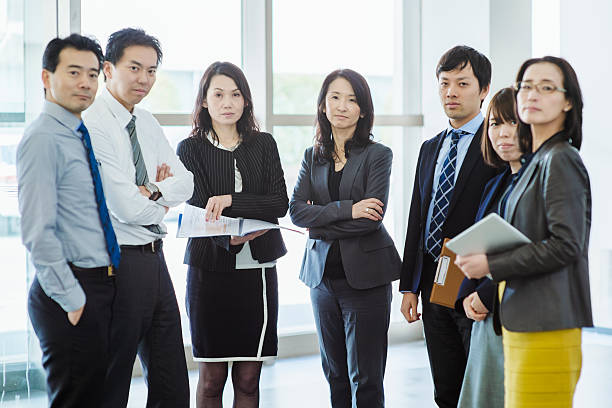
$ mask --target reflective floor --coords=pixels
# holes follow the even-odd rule
[[[279,360],[275,364],[264,366],[261,383],[261,407],[270,408],[308,408],[329,407],[327,385],[323,377],[318,356],[303,357]],[[390,408],[411,407],[426,408],[433,407],[433,391],[424,341],[390,346],[385,383],[386,397],[386,406]],[[578,408],[609,406],[609,402],[612,398],[612,387],[610,387],[612,376],[612,336],[586,332],[583,337],[583,369],[574,400],[574,406]],[[31,395],[30,399],[24,396],[17,397],[6,395],[0,403],[0,407],[42,408],[46,406],[46,397],[39,393]],[[135,378],[133,382],[129,404],[130,408],[145,407],[146,387],[142,378]],[[227,385],[224,396],[224,406],[231,407],[231,384]],[[195,389],[197,381],[197,372],[190,372],[191,389]],[[196,405],[192,394],[192,406]]]

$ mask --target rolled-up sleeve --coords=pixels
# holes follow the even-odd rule
[[[38,280],[44,292],[67,312],[76,310],[83,306],[86,300],[84,292],[68,265],[64,255],[62,244],[56,234],[56,223],[58,199],[57,194],[57,174],[58,168],[56,147],[53,143],[53,134],[33,133],[25,136],[17,151],[17,164],[19,209],[21,214],[21,225],[22,241],[30,253],[35,267]]]

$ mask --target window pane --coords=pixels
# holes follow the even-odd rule
[[[377,114],[402,114],[402,43],[401,16],[402,2],[397,0],[336,2],[323,0],[313,0],[306,3],[273,0],[273,105],[275,114],[312,114],[316,112],[316,99],[323,79],[330,72],[338,68],[351,68],[365,76],[369,82]]]
[[[83,33],[97,37],[104,49],[109,35],[118,30],[128,27],[141,27],[160,41],[164,55],[163,60],[157,75],[157,81],[150,94],[141,103],[142,107],[156,113],[184,113],[192,111],[199,80],[207,66],[218,60],[228,61],[241,66],[241,0],[176,0],[170,3],[164,0],[148,0],[146,4],[121,0],[107,0],[105,1],[82,1],[82,21]]]
[[[18,0],[0,0],[0,122],[21,122],[25,121],[24,107],[25,103],[24,80],[24,23],[23,19],[24,7],[23,2]]]

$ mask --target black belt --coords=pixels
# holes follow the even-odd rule
[[[97,273],[103,273],[107,275],[108,276],[114,276],[115,274],[116,268],[111,265],[105,266],[100,267],[88,268],[79,267],[71,263],[68,263],[68,264],[72,271],[76,272]]]
[[[163,244],[162,239],[157,240],[150,243],[139,245],[120,245],[121,250],[134,250],[139,251],[145,253],[153,253],[157,252],[162,249]]]

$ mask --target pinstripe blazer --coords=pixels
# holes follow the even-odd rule
[[[366,146],[353,148],[344,168],[339,190],[339,201],[331,201],[328,188],[329,167],[331,163],[319,163],[314,157],[312,146],[306,150],[290,205],[290,216],[295,225],[309,228],[309,237],[305,251],[299,278],[308,286],[313,288],[319,285],[322,279],[328,252],[334,240],[338,240],[347,281],[354,289],[368,289],[391,282],[399,278],[401,261],[393,241],[381,221],[374,221],[364,218],[352,219],[352,205],[366,198],[377,198],[385,204],[383,211],[387,211],[391,168],[393,154],[389,148],[379,143],[374,143]],[[314,205],[307,204],[310,200]]]
[[[232,194],[232,205],[223,211],[223,216],[251,218],[277,223],[279,218],[285,215],[288,209],[288,199],[285,181],[276,143],[269,133],[258,133],[247,142],[240,144],[233,152],[220,149],[212,145],[206,138],[190,137],[180,142],[177,149],[177,154],[185,166],[194,176],[194,193],[188,203],[204,209],[209,198],[213,196]],[[221,237],[189,238],[183,263],[208,271],[224,272],[235,268],[235,256],[243,246],[229,246],[229,235]],[[284,255],[287,251],[279,230],[271,230],[249,243],[253,258],[261,263],[273,261]],[[242,192],[236,194],[234,182],[234,159],[242,177]]]

